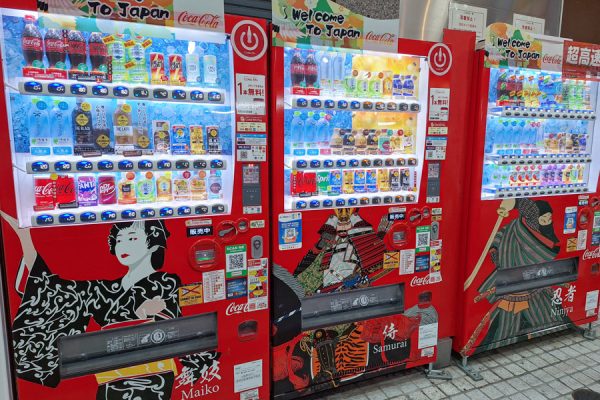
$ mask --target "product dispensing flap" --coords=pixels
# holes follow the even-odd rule
[[[61,378],[69,378],[127,367],[213,349],[217,348],[217,315],[215,312],[156,322],[149,322],[97,332],[69,336],[60,338],[58,344],[59,349],[60,371]]]
[[[323,327],[364,320],[402,313],[404,309],[404,283],[384,286],[374,287],[342,292],[319,294],[302,299],[302,330],[305,331]]]
[[[577,280],[579,259],[576,257],[565,259],[518,267],[507,269],[498,269],[496,273],[496,295],[517,293],[535,289],[557,285]]]

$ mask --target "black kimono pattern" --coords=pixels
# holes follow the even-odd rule
[[[59,338],[84,333],[92,317],[102,327],[117,323],[140,320],[135,312],[145,301],[160,297],[165,303],[167,307],[155,316],[148,318],[156,320],[178,318],[181,314],[178,298],[179,279],[177,275],[157,271],[137,282],[127,290],[123,289],[120,280],[100,280],[82,281],[66,280],[51,272],[39,254],[35,263],[31,269],[17,314],[13,323],[13,341],[16,370],[19,378],[46,386],[55,387],[60,383],[58,345]],[[97,399],[113,399],[136,398],[166,400],[170,398],[174,377],[172,372],[128,378],[100,385]]]

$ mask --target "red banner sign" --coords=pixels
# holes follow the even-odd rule
[[[563,78],[595,80],[600,80],[600,45],[579,42],[565,41],[564,45],[563,62]]]

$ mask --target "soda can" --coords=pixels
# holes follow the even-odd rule
[[[375,193],[378,191],[377,184],[377,170],[373,169],[367,169],[365,173],[366,173],[366,191],[369,193]]]
[[[77,199],[80,206],[94,206],[98,205],[98,195],[97,184],[95,176],[91,175],[82,175],[77,178]]]
[[[169,57],[169,80],[171,85],[184,85],[183,70],[183,60],[182,55],[178,54],[170,54]]]
[[[402,190],[409,190],[411,189],[410,178],[410,169],[406,168],[402,168],[404,169],[401,169],[400,178],[400,182]]]
[[[164,54],[157,52],[151,52],[150,55],[151,79],[151,84],[164,84],[166,80],[165,69],[165,65]]]
[[[317,173],[317,186],[318,194],[321,195],[328,195],[330,190],[330,172],[328,171],[320,171],[318,172]]]
[[[55,205],[55,181],[48,177],[36,177],[34,181],[35,203],[34,208],[35,211],[50,210],[54,209]]]
[[[390,190],[390,186],[389,175],[388,171],[383,169],[378,169],[377,172],[378,190],[381,192],[386,192]]]
[[[354,171],[350,170],[344,170],[343,173],[342,192],[345,194],[353,194],[354,192]]]
[[[329,177],[330,195],[340,195],[342,192],[342,175],[341,170],[331,170],[329,173]]]
[[[75,185],[75,179],[70,176],[64,175],[62,176],[58,176],[55,183],[55,197],[56,203],[60,208],[62,204],[63,205],[75,204],[77,198],[76,194]]]
[[[305,195],[311,196],[317,193],[317,173],[315,172],[304,172],[302,188],[302,193],[307,194]]]
[[[401,189],[400,169],[391,169],[389,172],[390,179],[389,177],[390,189],[392,191],[400,191]]]
[[[301,192],[302,187],[302,183],[304,172],[300,171],[293,171],[290,176],[290,194],[295,197],[299,196]]]
[[[365,170],[362,169],[358,169],[354,171],[354,192],[357,193],[365,193],[366,191],[366,175]]]
[[[115,180],[114,176],[110,175],[101,175],[98,179],[99,203],[103,205],[117,204],[117,193]]]

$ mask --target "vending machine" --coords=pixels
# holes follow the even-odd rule
[[[455,49],[468,55],[474,47],[474,35],[457,32],[452,45],[401,39],[387,52],[351,47],[351,42],[299,37],[288,22],[275,20],[275,45],[272,49],[273,130],[281,133],[272,137],[271,175],[273,286],[272,390],[276,399],[294,398],[391,371],[434,363],[438,354],[438,339],[453,335],[452,310],[456,275],[450,262],[461,247],[449,221],[459,220],[460,191],[449,192],[451,181],[455,186],[464,161],[458,104],[467,100],[457,89],[451,92],[452,76],[469,70],[452,58]],[[319,17],[342,21],[353,18],[334,5]],[[454,118],[448,115],[456,104]]]
[[[269,398],[269,268],[268,197],[266,81],[266,21],[221,14],[204,10],[198,1],[181,10],[181,2],[117,2],[115,10],[102,3],[51,1],[42,4],[47,11],[1,9],[2,99],[0,149],[1,210],[4,256],[2,269],[8,321],[2,334],[10,338],[13,377],[19,400],[132,399],[227,399],[256,400]]]
[[[471,181],[464,214],[468,216],[461,308],[462,321],[453,347],[462,357],[461,365],[476,375],[467,365],[467,358],[471,355],[570,327],[584,325],[597,319],[598,307],[600,224],[598,189],[600,147],[599,130],[595,121],[598,110],[598,73],[600,65],[600,47],[547,37],[532,37],[507,24],[494,24],[487,28],[485,50],[478,50],[476,76],[478,84],[476,91],[472,142],[473,156],[469,173]],[[597,57],[582,60],[577,72],[568,66],[573,57],[572,53]]]

